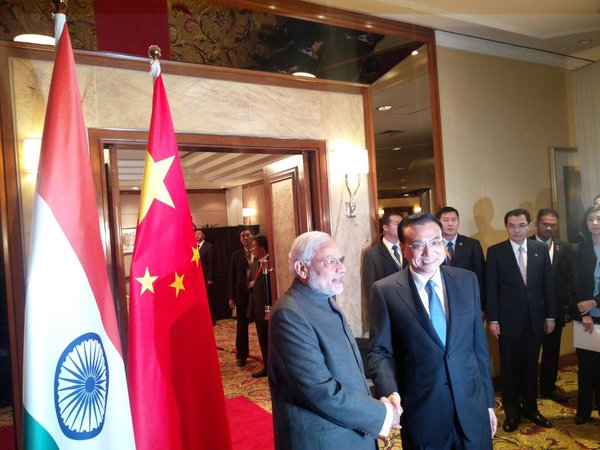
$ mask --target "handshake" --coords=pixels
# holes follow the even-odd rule
[[[403,410],[401,405],[401,401],[400,397],[398,393],[394,392],[387,397],[381,397],[380,401],[391,408],[393,415],[390,427],[386,429],[386,427],[383,428],[381,434],[383,436],[387,436],[391,428],[397,429],[401,428],[400,422],[400,418],[402,414]],[[387,425],[387,419],[386,422]]]

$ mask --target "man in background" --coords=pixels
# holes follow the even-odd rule
[[[484,254],[480,243],[478,240],[462,235],[458,233],[460,224],[459,213],[455,208],[448,206],[442,208],[436,212],[436,218],[442,223],[442,234],[446,251],[446,258],[444,264],[469,270],[475,273],[480,287],[480,300],[484,311],[485,308],[485,294],[484,284],[485,280],[484,276],[485,266]]]
[[[267,296],[271,296],[270,285],[266,278],[270,276],[268,262],[268,241],[266,237],[262,235],[258,235],[253,238],[252,245],[252,249],[254,260],[249,273],[249,297],[247,309],[247,318],[255,323],[259,344],[264,365],[264,369],[252,374],[252,378],[267,377],[268,350],[268,320],[265,313],[265,307],[267,304]]]
[[[398,227],[402,221],[402,217],[399,213],[393,212],[386,212],[381,220],[382,228],[382,237],[381,241],[365,251],[363,257],[363,283],[364,291],[369,299],[372,285],[375,281],[379,280],[399,271],[406,267],[406,263],[403,259],[398,236]]]
[[[248,327],[247,308],[249,295],[248,282],[250,267],[254,261],[254,257],[252,253],[252,233],[250,229],[242,227],[239,231],[240,240],[242,247],[234,252],[231,257],[228,283],[229,291],[229,307],[236,310],[236,363],[238,367],[243,367],[246,363],[249,354],[248,331]]]
[[[213,291],[214,275],[216,267],[215,264],[215,255],[213,245],[205,240],[203,229],[195,227],[195,237],[199,251],[201,264],[204,277],[205,284],[211,315],[213,325],[217,324],[215,316],[216,308]]]
[[[371,340],[368,358],[372,379],[378,395],[387,396],[399,393],[403,410],[402,421],[402,445],[404,450],[437,449],[490,450],[497,423],[494,411],[495,401],[490,372],[488,344],[481,318],[478,283],[474,273],[458,268],[442,265],[445,255],[441,223],[429,213],[420,213],[405,218],[401,225],[400,235],[402,248],[409,269],[375,282],[372,291],[372,321],[370,335]]]
[[[320,449],[375,450],[377,435],[386,436],[393,425],[397,425],[401,411],[398,397],[374,399],[365,379],[361,356],[351,329],[344,314],[333,297],[342,292],[345,268],[340,250],[328,234],[320,232],[308,232],[297,237],[292,245],[289,256],[289,268],[294,279],[290,288],[274,305],[270,318],[268,370],[272,404],[275,444],[275,450],[311,450]]]
[[[552,332],[555,328],[556,306],[552,276],[552,271],[548,250],[544,244],[527,238],[531,220],[529,212],[523,209],[514,209],[505,214],[504,221],[509,239],[494,245],[488,249],[486,270],[487,306],[486,312],[489,329],[499,342],[500,358],[500,371],[502,382],[502,401],[506,417],[503,427],[505,432],[512,432],[517,429],[522,416],[543,427],[552,428],[552,423],[541,414],[537,406],[537,398],[538,358],[544,335]]]
[[[570,319],[570,307],[574,302],[574,298],[570,245],[566,242],[556,238],[558,228],[559,216],[558,212],[552,209],[546,208],[538,212],[535,224],[537,232],[529,238],[544,244],[548,249],[551,264],[555,290],[556,304],[555,329],[543,337],[541,362],[539,372],[539,391],[542,398],[550,399],[562,404],[566,404],[568,400],[565,394],[558,389],[556,385],[560,352],[561,338],[563,328]]]

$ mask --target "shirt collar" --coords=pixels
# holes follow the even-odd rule
[[[442,283],[441,274],[439,267],[433,275],[429,277],[424,275],[419,274],[413,271],[412,267],[410,267],[410,271],[412,275],[417,291],[423,290],[426,284],[429,280],[433,281],[437,287],[442,287]]]
[[[522,246],[524,249],[526,253],[527,251],[527,239],[525,239],[522,245],[521,245],[520,245],[509,239],[509,241],[514,252],[517,253],[518,253],[518,248]]]

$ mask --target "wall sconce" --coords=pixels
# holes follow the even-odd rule
[[[335,151],[332,155],[332,170],[340,174],[344,175],[345,186],[349,196],[349,200],[345,202],[345,214],[347,218],[356,218],[356,207],[355,196],[361,184],[361,175],[369,173],[368,157],[368,153],[366,149],[345,149]]]
[[[37,172],[38,168],[40,155],[41,145],[41,138],[28,138],[23,140],[23,167],[26,172]]]
[[[385,212],[386,211],[382,208],[379,208],[378,211],[378,215],[380,219],[384,216]]]
[[[251,225],[251,218],[256,215],[256,208],[250,207],[248,208],[243,208],[242,210],[242,214],[244,225]]]
[[[416,214],[421,212],[422,210],[421,206],[417,206],[419,205],[413,207],[413,213]]]

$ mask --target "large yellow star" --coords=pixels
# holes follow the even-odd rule
[[[192,246],[193,257],[192,258],[190,262],[196,262],[196,266],[198,267],[199,265],[200,257],[199,250],[197,246]]]
[[[175,280],[172,284],[168,285],[176,289],[176,297],[177,299],[180,290],[186,290],[186,289],[183,284],[183,279],[185,275],[184,273],[181,277],[175,271]]]
[[[159,277],[157,276],[151,276],[148,268],[146,268],[144,276],[135,278],[135,279],[142,284],[140,295],[141,295],[147,290],[148,290],[153,293],[156,291],[154,291],[153,282]]]
[[[146,155],[144,178],[141,196],[139,223],[144,219],[155,199],[160,201],[174,208],[174,205],[168,190],[164,182],[164,180],[174,160],[174,156],[155,162],[148,151]]]

